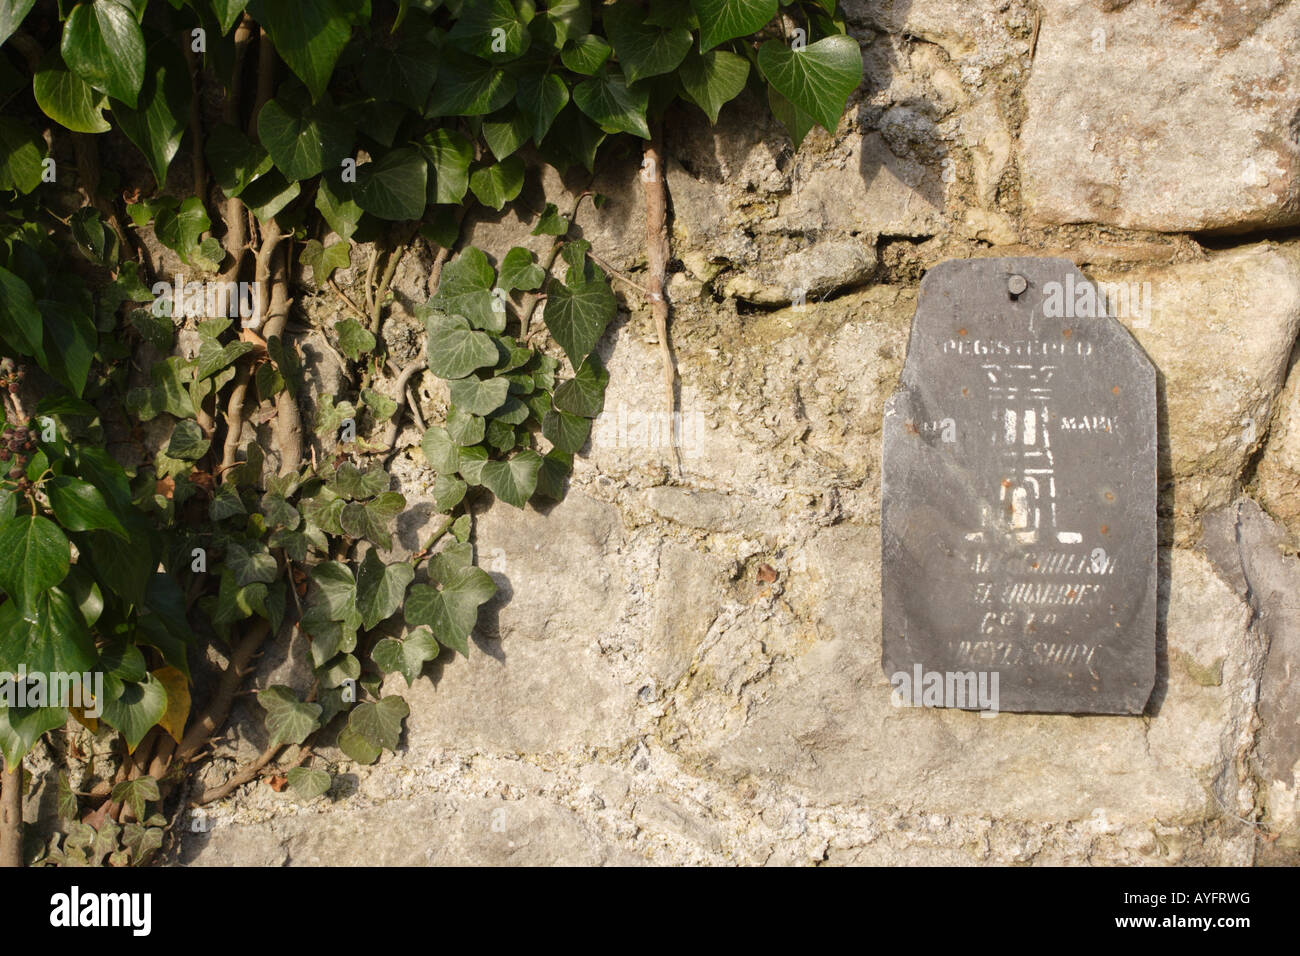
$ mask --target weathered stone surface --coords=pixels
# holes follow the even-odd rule
[[[1295,679],[1300,670],[1300,562],[1287,532],[1247,497],[1206,516],[1200,546],[1220,574],[1251,607],[1268,646],[1266,663],[1258,683],[1251,677],[1241,684],[1241,696],[1246,703],[1257,703],[1262,726],[1255,755],[1268,826],[1282,835],[1284,847],[1300,848],[1300,684]]]
[[[884,667],[908,703],[1043,712],[1142,713],[1155,679],[1156,573],[1156,372],[1127,331],[1097,308],[1095,288],[1069,261],[1057,259],[987,259],[947,262],[928,272],[921,289],[901,384],[885,411],[882,492]],[[978,684],[957,695],[959,676],[978,674]]]
[[[1192,528],[1187,519],[1202,511],[1231,502],[1249,456],[1256,450],[1272,413],[1274,399],[1283,384],[1289,355],[1300,327],[1300,261],[1292,250],[1261,243],[1215,255],[1205,260],[1160,268],[1138,267],[1121,274],[1099,276],[1132,292],[1131,302],[1141,297],[1151,308],[1120,310],[1120,316],[1161,372],[1162,456],[1167,445],[1177,537],[1185,543]]]
[[[1174,5],[1156,0],[1101,4],[1096,0],[1056,0],[1042,5],[1042,23],[1027,91],[1028,114],[1020,139],[1023,201],[1035,220],[1051,223],[1098,222],[1140,230],[1240,230],[1300,223],[1300,147],[1293,127],[1300,104],[1300,5],[1267,0],[1226,3],[1193,2]]]
[[[1284,523],[1293,535],[1300,536],[1300,363],[1294,362],[1294,356],[1284,389],[1275,403],[1275,412],[1269,431],[1267,441],[1259,460],[1255,475],[1255,490],[1260,503],[1273,515]]]

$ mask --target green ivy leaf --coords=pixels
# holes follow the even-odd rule
[[[225,557],[225,566],[230,569],[238,586],[243,587],[258,582],[269,584],[275,581],[279,570],[276,560],[263,545],[257,544],[250,550],[235,542],[231,542],[226,548]]]
[[[166,452],[169,457],[187,461],[196,461],[208,452],[210,441],[206,438],[197,422],[190,420],[179,421],[173,430]]]
[[[702,51],[707,51],[721,43],[734,38],[748,36],[760,30],[775,17],[778,7],[778,0],[690,0],[700,22],[700,46]]]
[[[647,23],[642,10],[629,4],[616,4],[605,9],[603,16],[605,27],[628,83],[634,83],[643,78],[668,73],[677,68],[691,48],[692,36],[691,31],[679,25],[666,28]]]
[[[535,263],[533,254],[527,249],[522,247],[514,247],[506,255],[501,264],[499,281],[501,288],[508,292],[518,290],[532,291],[540,287],[545,278],[545,273],[540,266]],[[567,219],[564,223],[567,232]]]
[[[796,108],[807,114],[830,132],[835,130],[850,95],[855,91],[862,79],[861,53],[857,41],[845,35],[834,35],[822,39],[800,50],[792,50],[783,41],[772,39],[763,44],[758,53],[758,64],[769,83]]]
[[[109,508],[101,492],[89,482],[65,475],[51,477],[45,486],[55,516],[63,527],[71,531],[106,530],[124,540],[130,540],[127,531]]]
[[[492,291],[496,277],[493,269],[485,254],[477,247],[469,247],[448,263],[444,269],[437,293],[429,305],[449,315],[465,317],[475,328],[500,332],[505,327],[505,313],[494,308],[496,303]]]
[[[92,134],[107,132],[112,127],[103,116],[103,110],[107,105],[107,99],[74,73],[69,70],[57,52],[52,50],[43,59],[33,79],[33,91],[37,104],[46,115],[71,131]]]
[[[711,123],[716,124],[721,107],[741,93],[745,87],[749,72],[749,61],[742,57],[724,50],[708,51],[702,55],[692,54],[682,64],[679,74],[686,97],[702,109],[709,117]]]
[[[439,377],[450,380],[463,378],[479,368],[494,365],[498,357],[498,350],[492,338],[484,332],[473,330],[466,319],[457,315],[449,315],[425,306],[417,310],[417,316],[423,309],[428,338],[427,354],[429,370]]]
[[[353,184],[339,182],[335,183],[333,177],[322,177],[317,191],[316,206],[332,231],[344,240],[349,240],[356,231],[363,212],[361,208],[355,201]]]
[[[509,381],[499,377],[486,380],[471,376],[466,378],[450,382],[449,387],[451,403],[454,407],[474,416],[485,416],[497,410],[505,402],[509,389]]]
[[[128,746],[128,751],[133,753],[143,738],[165,715],[167,708],[167,693],[162,682],[150,674],[141,682],[123,684],[121,695],[114,699],[110,697],[103,702],[103,720],[123,734]]]
[[[31,673],[84,672],[91,670],[97,658],[94,641],[74,599],[60,587],[52,586],[22,605],[10,591],[11,600],[0,606],[0,670],[16,673],[21,664]]]
[[[566,412],[553,409],[546,413],[543,423],[543,435],[558,449],[569,454],[577,454],[586,442],[590,432],[592,420]]]
[[[363,210],[381,219],[398,221],[418,219],[423,215],[427,201],[427,163],[417,150],[404,147],[387,152],[376,161],[359,167],[355,195],[356,201]]]
[[[361,86],[379,101],[395,101],[422,114],[438,72],[438,49],[431,44],[419,38],[404,41],[395,49],[376,47],[368,51],[360,71]]]
[[[164,36],[152,44],[148,53],[149,72],[140,90],[137,108],[114,106],[113,111],[121,130],[143,153],[160,189],[165,181],[168,167],[178,151],[189,120],[192,91],[189,69],[172,36]]]
[[[138,820],[147,819],[146,805],[147,801],[156,801],[160,799],[160,790],[156,780],[148,775],[134,779],[122,781],[114,786],[111,792],[111,800],[130,807]]]
[[[91,3],[81,3],[74,7],[64,24],[60,46],[63,59],[70,69],[87,83],[134,109],[144,80],[146,56],[145,42],[141,28],[130,10],[113,0],[96,0]]]
[[[302,702],[290,687],[282,685],[273,685],[258,693],[258,702],[266,711],[266,728],[270,736],[269,745],[286,744],[299,745],[320,726],[319,719],[322,709],[319,704]]]
[[[445,427],[434,426],[427,429],[421,441],[421,448],[431,467],[440,474],[451,474],[457,470],[460,456],[458,446],[451,439]]]
[[[359,734],[349,726],[344,726],[340,731],[336,742],[339,749],[347,756],[355,762],[362,765],[368,765],[374,763],[382,753],[382,749]]]
[[[561,501],[564,497],[564,482],[572,470],[573,456],[556,448],[544,456],[535,493],[555,501]]]
[[[564,350],[575,367],[581,366],[603,334],[609,322],[617,312],[617,301],[607,281],[599,277],[566,285],[552,281],[542,317],[553,338]]]
[[[183,201],[177,209],[167,208],[159,211],[155,218],[154,231],[159,241],[182,257],[187,259],[198,244],[202,234],[210,228],[211,223],[202,200],[197,197],[191,196]]]
[[[248,0],[211,0],[213,10],[217,16],[223,36],[229,33],[247,5]]]
[[[332,783],[332,778],[328,772],[318,769],[299,767],[292,767],[285,773],[289,784],[301,799],[310,801],[328,792]]]
[[[436,658],[440,652],[440,648],[429,627],[423,626],[410,631],[403,639],[386,638],[377,643],[371,654],[372,659],[384,673],[400,672],[409,686],[413,685],[422,671],[425,663]]]
[[[533,124],[529,117],[518,109],[506,110],[506,115],[497,119],[484,121],[481,128],[483,138],[498,161],[504,160],[519,149],[528,139],[532,132]]]
[[[432,173],[429,183],[429,202],[436,204],[460,204],[469,186],[469,169],[473,156],[473,145],[460,133],[444,128],[438,128],[425,136],[421,143]]]
[[[336,269],[346,269],[350,264],[350,243],[342,240],[325,247],[319,240],[313,239],[306,243],[300,255],[300,262],[312,269],[312,283],[318,287],[323,286]]]
[[[556,409],[588,418],[595,418],[603,411],[605,391],[609,380],[609,374],[596,354],[591,354],[579,368],[574,379],[562,383],[554,392],[553,404]]]
[[[485,429],[485,419],[471,414],[452,405],[447,414],[446,429],[448,434],[453,442],[460,446],[474,445],[482,441]]]
[[[351,462],[344,461],[337,469],[334,480],[330,487],[332,492],[346,499],[353,500],[370,498],[387,490],[391,482],[391,475],[378,468],[363,471]]]
[[[334,329],[340,350],[353,361],[359,361],[362,355],[370,354],[375,350],[377,343],[374,335],[355,319],[349,317],[336,323]]]
[[[0,338],[12,348],[21,354],[34,355],[41,364],[45,364],[46,358],[42,343],[44,322],[28,284],[9,270],[0,267]]]
[[[16,766],[44,734],[63,725],[67,719],[67,711],[63,708],[50,707],[38,708],[0,707],[0,752],[9,766]]]
[[[499,163],[478,169],[470,175],[470,188],[478,200],[486,206],[498,210],[502,209],[505,204],[518,196],[523,186],[524,168],[522,159],[517,156],[512,156]]]
[[[262,145],[251,140],[238,128],[224,123],[215,126],[209,131],[205,148],[205,154],[217,184],[228,197],[237,197],[250,184],[271,170],[273,166],[273,159]]]
[[[388,524],[405,508],[405,497],[396,492],[385,492],[367,503],[349,502],[340,513],[340,522],[345,533],[354,538],[364,538],[387,550],[391,547],[391,536],[387,530]]]
[[[307,179],[327,169],[334,175],[338,175],[341,160],[348,155],[352,145],[353,130],[337,109],[325,99],[313,106],[306,90],[295,86],[281,93],[262,107],[257,119],[258,136],[277,168],[290,180]]]
[[[389,617],[401,606],[406,589],[414,577],[414,567],[403,561],[385,566],[374,549],[367,552],[357,574],[357,608],[361,613],[363,626],[367,631]]]
[[[612,47],[603,39],[594,35],[588,34],[572,40],[561,52],[561,60],[567,68],[577,73],[589,76],[596,74],[612,54]]]
[[[411,586],[405,605],[405,619],[412,628],[428,625],[439,643],[468,656],[467,638],[475,626],[479,608],[496,594],[496,585],[487,573],[472,565],[466,566],[446,560],[440,552],[430,563],[430,584],[416,584]]]
[[[0,554],[6,559],[0,563],[0,588],[21,607],[30,608],[37,597],[63,580],[69,570],[71,554],[68,540],[56,525],[44,517],[28,515],[11,518],[0,525]]]
[[[462,501],[468,489],[467,483],[451,474],[438,474],[435,479],[432,489],[435,509],[441,513],[447,513]]]
[[[17,190],[25,195],[35,189],[42,182],[43,164],[46,154],[46,147],[43,139],[25,123],[16,119],[0,117],[0,190]],[[5,0],[0,0],[1,7]]]
[[[301,184],[296,181],[289,181],[277,170],[273,170],[255,180],[246,187],[240,198],[259,221],[265,223],[277,215],[301,193]]]
[[[527,74],[519,79],[516,97],[516,102],[532,121],[532,137],[537,143],[541,143],[550,130],[556,118],[570,99],[569,90],[563,79],[553,72],[540,76]]]
[[[649,106],[648,91],[630,89],[621,74],[610,71],[603,71],[600,75],[586,79],[573,90],[573,102],[606,133],[625,132],[647,139],[651,138],[645,115]]]
[[[0,0],[0,44],[2,44],[16,31],[35,4],[36,0]]]
[[[532,231],[531,235],[541,235],[564,236],[568,232],[570,225],[569,218],[559,214],[557,205],[548,203],[537,224]]]
[[[476,0],[461,8],[460,16],[447,36],[448,40],[462,50],[486,60],[506,61],[519,56],[529,45],[530,35],[510,0]]]
[[[289,5],[279,0],[252,0],[248,5],[249,12],[268,32],[276,51],[311,92],[314,100],[319,100],[324,93],[339,57],[351,36],[351,26],[347,17],[348,7],[343,0],[297,0]]]
[[[513,75],[485,61],[449,50],[445,50],[432,98],[430,116],[475,116],[489,114],[501,108],[515,96],[516,82]]]
[[[502,500],[518,508],[522,509],[536,488],[538,473],[541,466],[541,456],[535,452],[527,450],[519,453],[508,461],[490,461],[484,464],[480,473],[481,484]]]

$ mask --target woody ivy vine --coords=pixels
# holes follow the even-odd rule
[[[831,0],[295,0],[0,0],[0,593],[0,755],[0,862],[127,865],[147,862],[161,846],[177,791],[193,806],[222,797],[288,757],[281,780],[307,799],[331,788],[330,766],[312,747],[328,741],[362,765],[399,746],[408,704],[380,686],[395,671],[410,685],[437,656],[461,653],[496,584],[474,561],[472,502],[487,493],[513,507],[564,496],[566,479],[602,408],[608,376],[594,350],[618,306],[597,250],[570,235],[581,206],[537,212],[533,234],[554,237],[550,255],[460,247],[462,219],[475,207],[496,211],[518,200],[529,163],[593,169],[606,142],[641,142],[646,160],[648,290],[672,387],[664,282],[668,256],[659,130],[666,114],[698,107],[712,120],[748,86],[761,91],[797,146],[815,123],[833,131],[861,76],[861,56]],[[261,647],[292,628],[307,636],[314,682],[305,695],[278,684],[259,691],[268,745],[257,759],[206,792],[186,783],[217,737]],[[65,771],[57,778],[60,831],[47,845],[21,848],[23,757],[72,718],[117,749],[113,774],[79,792]],[[349,316],[323,331],[347,368],[353,396],[314,395],[315,421],[301,417],[308,380],[296,341],[293,299],[316,295],[336,297]],[[408,419],[419,428],[438,518],[431,537],[407,560],[390,559],[393,522],[408,504],[387,471]],[[416,310],[426,334],[421,354],[398,369],[383,338],[397,264],[420,243],[432,250],[431,298]],[[196,306],[152,261],[162,245],[223,296]],[[426,426],[411,390],[425,370],[449,383],[445,420]],[[75,703],[45,698],[40,675],[92,674],[100,695]],[[333,275],[360,258],[371,247],[361,294],[349,296]],[[227,662],[196,693],[193,670],[215,643]],[[198,350],[178,348],[180,329],[198,331]],[[146,427],[168,436],[159,450],[145,445]],[[52,752],[76,758],[72,734]],[[378,387],[385,371],[396,377],[393,396]]]

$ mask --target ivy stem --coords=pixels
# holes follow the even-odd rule
[[[676,367],[669,337],[669,304],[665,289],[667,265],[669,257],[669,237],[667,225],[667,193],[664,175],[661,123],[655,122],[650,139],[644,142],[642,180],[646,211],[646,239],[649,294],[658,340],[670,428],[670,441],[679,477],[682,472],[682,460],[678,442],[675,411]]]
[[[530,339],[532,318],[538,304],[546,298],[546,290],[551,280],[551,272],[565,243],[569,231],[575,223],[582,201],[592,195],[590,189],[579,192],[567,217],[568,227],[563,235],[557,237],[542,267],[546,277],[539,289],[526,296],[520,307],[521,338],[525,343]]]
[[[0,867],[23,867],[22,839],[23,831],[22,776],[21,762],[15,767],[9,767],[7,761],[0,760],[3,767],[0,771]]]
[[[412,567],[417,567],[421,560],[427,557],[437,543],[448,533],[456,519],[455,514],[448,514],[422,549],[414,554],[410,560]]]

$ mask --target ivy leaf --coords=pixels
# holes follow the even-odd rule
[[[553,409],[544,416],[542,430],[544,435],[557,449],[570,454],[577,454],[586,442],[590,432],[592,420],[566,412]]]
[[[229,33],[247,5],[248,0],[211,0],[213,9],[217,16],[223,36]]]
[[[400,221],[418,219],[423,215],[427,201],[427,164],[418,151],[412,148],[403,147],[388,152],[374,162],[359,167],[355,195],[356,201],[363,210],[381,219]]]
[[[567,68],[577,73],[589,76],[596,74],[613,52],[611,46],[603,39],[590,33],[570,42],[561,52],[561,60]]]
[[[528,249],[521,247],[514,247],[506,255],[501,264],[499,283],[502,289],[508,292],[518,290],[530,291],[538,289],[545,278],[545,273],[540,266],[535,263],[533,255]],[[567,221],[565,221],[565,231],[567,231]]]
[[[539,144],[545,139],[555,119],[569,101],[569,90],[563,79],[554,73],[548,73],[540,77],[533,74],[527,74],[519,79],[516,101],[520,107],[532,120],[532,137]]]
[[[528,116],[519,110],[510,110],[504,118],[484,121],[481,130],[483,138],[498,161],[504,160],[519,149],[529,138],[533,125]]]
[[[605,391],[609,380],[609,374],[596,354],[592,354],[581,365],[574,379],[562,383],[554,392],[553,404],[556,409],[589,418],[595,418],[603,411]]]
[[[340,730],[337,740],[337,746],[347,756],[358,764],[367,765],[374,763],[382,753],[382,749],[359,734],[348,725]]]
[[[539,472],[537,488],[535,493],[555,501],[561,501],[564,497],[564,482],[572,470],[573,459],[572,455],[555,448],[543,458],[542,466]]]
[[[0,561],[0,588],[22,608],[30,607],[37,596],[58,584],[68,574],[71,554],[68,540],[56,525],[44,517],[26,515],[12,518],[0,525],[0,555],[4,555],[4,561]]]
[[[481,484],[502,500],[518,508],[522,509],[535,490],[542,457],[531,450],[524,450],[506,462],[490,461],[483,465],[480,475]]]
[[[646,118],[649,101],[648,91],[630,89],[622,76],[616,72],[604,71],[599,75],[585,80],[573,90],[573,102],[606,133],[626,132],[647,139],[651,138]]]
[[[18,28],[35,4],[36,0],[0,0],[0,44],[4,43]]]
[[[67,709],[54,707],[34,708],[0,707],[0,752],[9,766],[16,766],[44,734],[63,725],[67,719]]]
[[[187,259],[198,244],[202,233],[208,230],[211,224],[202,200],[191,195],[176,209],[169,208],[161,210],[155,218],[154,231],[159,241],[182,257]]]
[[[429,627],[423,626],[410,631],[403,639],[386,638],[377,643],[371,654],[372,659],[384,673],[400,672],[409,686],[413,685],[422,671],[425,663],[436,658],[440,652],[440,648]]]
[[[142,682],[123,683],[121,694],[115,700],[111,696],[103,701],[103,720],[123,734],[128,746],[128,751],[133,753],[146,734],[165,716],[167,709],[167,694],[163,683],[151,675],[147,675]]]
[[[504,61],[517,57],[528,47],[530,38],[526,27],[510,0],[477,0],[462,7],[460,16],[446,38],[456,46],[483,59]]]
[[[505,403],[509,388],[509,382],[504,378],[498,377],[486,380],[472,376],[450,382],[449,387],[451,403],[456,408],[475,416],[485,416],[495,411]]]
[[[470,179],[470,188],[476,198],[486,206],[498,210],[502,209],[505,204],[518,196],[523,186],[524,168],[522,159],[517,156],[511,156],[496,164],[481,168],[472,173]]]
[[[42,344],[44,322],[28,284],[12,272],[0,267],[0,338],[17,352],[36,356],[40,364],[45,364],[45,354]]]
[[[185,727],[191,705],[188,676],[176,667],[166,666],[153,671],[152,675],[163,684],[167,697],[167,710],[158,723],[178,744],[182,741]]]
[[[457,471],[460,454],[458,447],[451,439],[445,427],[433,426],[426,430],[421,442],[421,448],[431,467],[440,474],[449,474]]]
[[[679,25],[666,28],[647,23],[641,10],[629,4],[609,6],[603,14],[603,23],[628,83],[634,83],[643,78],[669,73],[681,63],[692,45],[691,31]]]
[[[338,170],[342,158],[349,154],[354,131],[339,111],[325,100],[313,106],[304,89],[294,86],[263,105],[257,119],[258,137],[279,170],[291,181],[307,179],[327,169]]]
[[[397,102],[418,113],[422,113],[438,72],[438,49],[422,39],[402,42],[396,49],[376,47],[368,52],[360,70],[361,86],[378,100]]]
[[[124,804],[130,807],[139,821],[147,818],[145,806],[147,801],[156,801],[160,799],[160,790],[156,780],[148,775],[129,780],[124,780],[114,786],[110,795],[113,802]]]
[[[481,417],[473,415],[453,405],[447,412],[446,429],[448,434],[453,442],[460,446],[467,446],[476,444],[482,441],[486,425],[485,420]]]
[[[850,95],[855,91],[862,79],[861,53],[857,41],[845,35],[834,35],[822,39],[800,50],[792,50],[783,41],[772,39],[763,44],[758,53],[758,64],[769,83],[796,108],[807,114],[829,131],[834,131]]]
[[[64,24],[60,46],[62,57],[69,68],[87,83],[134,108],[144,80],[146,51],[143,33],[132,12],[122,5],[111,0],[98,0],[92,3],[81,3],[74,7]]]
[[[270,736],[269,745],[286,744],[300,744],[320,726],[318,719],[322,711],[321,704],[301,702],[292,689],[283,685],[273,685],[258,693],[258,702],[266,711],[266,727]]]
[[[617,302],[608,282],[599,277],[566,285],[552,282],[543,312],[543,319],[553,338],[564,350],[575,368],[583,363],[603,334],[609,322],[616,314]]]
[[[51,478],[45,486],[53,510],[61,526],[71,531],[106,530],[124,540],[130,540],[127,531],[109,508],[101,492],[91,483],[74,477],[59,475]]]
[[[479,368],[494,365],[498,357],[497,346],[487,333],[471,329],[469,322],[461,316],[442,313],[425,306],[425,322],[428,333],[427,353],[429,370],[439,377],[450,380],[463,378]]]
[[[197,422],[190,420],[185,420],[177,423],[172,433],[166,452],[169,457],[187,461],[195,461],[207,453],[211,442],[206,438]]]
[[[73,598],[60,587],[50,587],[23,606],[15,599],[0,605],[0,670],[16,673],[22,664],[32,673],[69,673],[90,671],[96,660],[95,643]]]
[[[292,767],[286,773],[287,781],[302,800],[312,800],[327,793],[332,783],[332,779],[329,773],[319,769],[299,767]]]
[[[164,36],[150,47],[148,54],[149,71],[140,90],[137,108],[126,106],[112,110],[122,131],[143,153],[160,188],[165,182],[167,170],[178,150],[189,120],[192,91],[189,68],[171,36]]]
[[[405,605],[405,619],[412,628],[428,625],[439,643],[468,656],[467,638],[476,624],[479,608],[496,594],[496,586],[491,577],[479,567],[451,564],[439,554],[430,563],[430,577],[434,584],[412,584]]]
[[[232,542],[226,547],[225,564],[231,571],[238,586],[243,587],[259,581],[270,585],[278,575],[278,565],[274,557],[263,546],[255,545],[252,551],[235,542]]]
[[[246,187],[240,198],[259,221],[264,223],[273,218],[301,193],[300,182],[287,180],[278,170],[272,169],[269,173],[255,180]]]
[[[227,197],[237,197],[250,184],[271,170],[274,162],[266,149],[260,143],[255,143],[236,127],[224,123],[217,125],[208,133],[205,154],[217,184]]]
[[[495,302],[492,291],[496,277],[495,272],[484,253],[476,247],[469,247],[446,265],[437,293],[429,304],[450,315],[464,317],[476,328],[499,332],[505,325],[505,313],[494,309]]]
[[[787,130],[796,149],[800,147],[807,134],[815,124],[813,117],[796,107],[773,87],[768,86],[768,102],[772,113]]]
[[[707,51],[725,41],[757,32],[775,17],[778,7],[778,0],[691,0],[691,4],[697,14],[700,25],[700,46],[702,51]]]
[[[356,231],[363,212],[361,208],[355,201],[353,183],[334,183],[334,177],[322,177],[317,191],[316,206],[331,229],[343,240],[349,240]]]
[[[373,352],[377,344],[375,336],[355,319],[349,317],[336,323],[334,329],[340,350],[353,361],[358,361],[362,355]]]
[[[351,462],[344,462],[338,469],[330,489],[333,493],[350,500],[370,498],[387,490],[392,478],[381,469],[376,468],[363,471]]]
[[[352,572],[346,565],[336,561],[327,561],[315,566],[309,574],[315,587],[309,602],[324,609],[329,620],[341,621],[346,617],[349,610],[355,608],[356,598],[356,587]]]
[[[347,18],[348,7],[340,0],[298,0],[290,5],[277,0],[253,0],[248,4],[249,12],[268,32],[276,51],[311,92],[314,100],[319,100],[324,93],[339,56],[350,39],[351,27]]]
[[[724,50],[708,51],[702,55],[691,54],[682,65],[679,74],[686,97],[702,109],[709,117],[711,123],[716,124],[721,107],[741,93],[745,86],[749,71],[749,61],[738,55]]]
[[[409,563],[402,561],[387,566],[380,560],[376,551],[372,548],[366,555],[357,573],[357,608],[361,613],[363,626],[367,631],[389,617],[401,606],[404,594],[414,575],[414,569]]]
[[[312,269],[312,283],[318,287],[323,286],[336,269],[346,269],[350,264],[350,243],[342,240],[325,247],[319,240],[313,239],[307,242],[300,254],[300,261]]]
[[[425,136],[421,144],[433,174],[429,184],[429,202],[436,204],[460,204],[469,186],[469,169],[473,156],[473,147],[469,140],[458,132],[440,127]]]
[[[432,489],[435,509],[441,513],[447,513],[463,500],[468,488],[467,483],[451,474],[438,474],[435,479]]]
[[[542,235],[563,236],[568,232],[570,224],[569,218],[559,214],[557,205],[548,203],[537,224],[532,231],[531,235]]]
[[[396,411],[397,401],[375,390],[363,387],[362,394],[363,403],[370,409],[372,414],[377,421],[388,421]]]
[[[450,50],[445,50],[432,97],[430,116],[473,116],[491,114],[510,101],[516,93],[516,81],[512,75],[488,62]]]
[[[107,105],[107,99],[69,69],[56,51],[50,51],[42,61],[33,79],[33,91],[37,104],[46,115],[71,131],[92,134],[107,132],[111,126],[101,113]]]
[[[353,501],[345,505],[340,515],[340,522],[346,534],[354,538],[364,538],[386,550],[391,547],[391,536],[387,530],[388,524],[405,508],[405,497],[396,492],[386,492],[365,503]]]
[[[17,190],[22,193],[29,193],[41,184],[46,148],[44,140],[23,121],[0,116],[0,190]],[[0,0],[1,7],[5,0]]]

